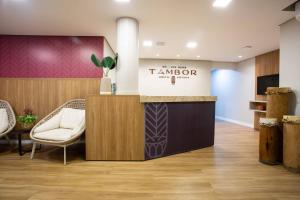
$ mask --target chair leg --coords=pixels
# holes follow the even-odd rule
[[[31,159],[33,159],[36,147],[36,143],[34,141],[33,144],[31,155]]]
[[[66,146],[67,148],[66,144],[63,148],[64,148],[64,165],[66,165]]]

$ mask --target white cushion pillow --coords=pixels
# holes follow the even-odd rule
[[[0,133],[2,133],[7,130],[9,126],[8,115],[6,109],[0,109]]]
[[[35,133],[34,136],[36,138],[44,140],[61,141],[65,141],[70,139],[71,138],[73,134],[73,130],[67,129],[57,128],[59,129],[55,129],[42,132]]]
[[[59,128],[72,129],[74,129],[78,127],[80,125],[85,121],[85,110],[77,109],[67,108],[63,108],[62,111],[62,115]]]
[[[42,132],[55,129],[59,128],[62,116],[62,111],[60,111],[60,112],[44,123],[36,128],[34,131],[35,133]]]
[[[85,129],[85,120],[83,120],[81,124],[77,125],[78,126],[74,128],[73,131],[73,135],[72,136],[76,134],[78,134],[78,132],[79,132],[83,129]]]

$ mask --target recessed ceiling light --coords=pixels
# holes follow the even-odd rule
[[[160,46],[165,46],[167,44],[164,42],[160,41],[155,43],[157,44],[155,45]]]
[[[177,58],[181,57],[180,54],[177,54],[176,56]]]
[[[156,56],[159,57],[161,55],[157,53]]]
[[[238,58],[243,58],[243,56],[241,55],[239,55]]]
[[[188,42],[186,45],[187,48],[196,48],[198,46],[197,42],[191,41],[193,42]]]
[[[200,56],[201,55],[199,55],[195,57],[197,57],[199,60]]]
[[[132,0],[115,0],[115,2],[122,3],[128,3]]]
[[[232,0],[215,0],[213,4],[213,7],[219,7],[224,8],[228,6]]]
[[[153,46],[153,42],[149,40],[147,40],[143,42],[143,46],[148,47],[152,47]]]

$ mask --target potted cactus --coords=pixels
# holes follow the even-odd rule
[[[103,75],[105,75],[101,78],[100,87],[100,94],[105,94],[110,95],[112,92],[111,84],[111,80],[108,76],[110,70],[114,69],[117,65],[118,58],[118,54],[116,54],[115,58],[110,57],[106,57],[101,60],[97,58],[98,57],[94,54],[92,54],[91,59],[93,63],[94,63],[96,67],[104,69],[103,70]]]

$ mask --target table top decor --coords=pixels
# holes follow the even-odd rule
[[[19,125],[18,128],[21,129],[26,130],[30,130],[34,125],[38,118],[36,115],[34,115],[32,110],[30,109],[24,109],[24,114],[17,117],[17,121]]]

